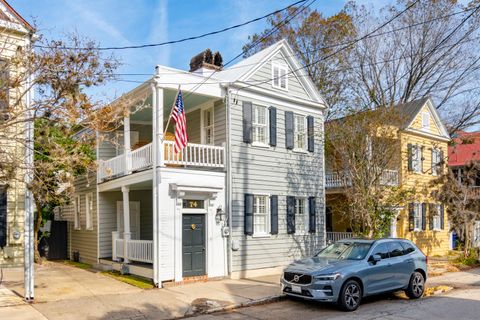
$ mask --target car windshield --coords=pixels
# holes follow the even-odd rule
[[[361,260],[365,258],[371,246],[371,243],[361,242],[337,242],[328,246],[316,255],[318,257],[330,259],[345,260]]]

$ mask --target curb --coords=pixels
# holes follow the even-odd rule
[[[229,311],[236,309],[254,306],[270,303],[277,302],[283,300],[286,296],[282,294],[275,295],[266,297],[245,302],[241,303],[228,305],[226,306],[213,308],[202,312],[189,313],[188,310],[185,315],[177,318],[180,319],[192,317],[200,315],[210,314],[215,313]]]

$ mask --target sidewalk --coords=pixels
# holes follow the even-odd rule
[[[19,320],[41,320],[46,319],[44,316],[30,305],[24,302],[22,298],[15,294],[13,292],[1,285],[0,286],[0,319]]]
[[[266,300],[277,299],[280,293],[279,275],[239,280],[228,279],[189,284],[162,289],[143,290],[118,281],[104,275],[56,263],[51,263],[47,265],[37,266],[36,273],[35,303],[31,305],[22,304],[23,310],[32,309],[48,319],[166,319],[186,316],[209,310],[213,310],[251,304]],[[24,293],[21,284],[21,271],[8,271],[4,279],[6,287],[20,294]],[[11,316],[18,306],[2,307],[0,301],[0,319],[16,319]],[[26,314],[19,319],[28,318]],[[34,319],[43,319],[38,317],[30,317]]]

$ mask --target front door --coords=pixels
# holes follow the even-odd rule
[[[205,263],[206,259],[205,230],[205,215],[201,214],[183,214],[182,221],[182,253],[183,277],[187,277],[205,275],[206,271]]]

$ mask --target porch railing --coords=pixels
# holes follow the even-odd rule
[[[127,241],[127,259],[129,260],[148,263],[153,263],[153,240],[135,240],[131,239]],[[115,231],[112,234],[112,260],[117,261],[121,258],[125,258],[124,255],[124,239],[119,238],[119,233]]]
[[[164,160],[163,163],[167,165],[198,167],[225,168],[226,155],[224,146],[217,146],[188,143],[185,149],[178,153],[174,151],[175,141],[163,141]],[[150,168],[153,163],[153,153],[152,142],[137,149],[107,160],[100,160],[98,170],[98,181],[100,182],[110,178],[126,175],[134,171]]]
[[[351,180],[342,172],[334,172],[330,173],[325,173],[325,188],[338,188],[351,186]],[[397,170],[384,170],[380,177],[380,184],[388,186],[395,186],[399,184],[399,176]]]
[[[135,171],[150,167],[152,164],[152,143],[150,143],[137,149],[132,151],[131,153],[132,171]]]
[[[175,153],[175,141],[164,141],[165,164],[192,166],[205,167],[218,167],[223,168],[225,165],[225,148],[222,146],[217,146],[198,144],[188,143],[185,149],[178,153]]]
[[[326,239],[327,243],[331,243],[344,239],[351,238],[353,237],[353,233],[351,232],[326,232]]]

